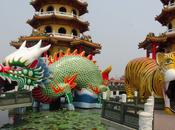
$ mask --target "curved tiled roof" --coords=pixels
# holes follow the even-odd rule
[[[49,4],[59,4],[68,5],[73,7],[77,9],[78,11],[79,9],[80,15],[82,15],[88,12],[87,8],[88,4],[89,3],[82,1],[84,0],[32,0],[30,4],[34,7],[36,11],[39,11],[42,6]]]

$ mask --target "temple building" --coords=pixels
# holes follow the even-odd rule
[[[89,22],[83,19],[82,16],[88,12],[87,7],[88,7],[88,3],[83,0],[32,0],[30,3],[33,7],[35,9],[35,13],[32,19],[28,20],[27,22],[33,29],[33,30],[30,36],[23,36],[19,37],[17,41],[12,41],[10,44],[16,48],[19,48],[24,41],[27,41],[26,47],[30,47],[34,45],[40,40],[42,40],[42,46],[47,46],[45,45],[51,44],[51,48],[50,49],[47,53],[48,55],[52,55],[60,50],[61,50],[65,51],[68,47],[72,51],[76,49],[80,52],[85,51],[86,55],[90,54],[94,55],[98,53],[100,53],[101,47],[102,46],[98,43],[94,43],[89,35],[85,35],[84,32],[89,31]]]
[[[156,37],[154,33],[150,33],[148,34],[143,42],[139,43],[139,48],[142,48],[146,50],[146,56],[149,57],[151,52],[152,54],[152,58],[155,59],[156,57],[156,52],[170,52],[175,51],[175,0],[161,0],[161,1],[163,4],[163,8],[160,14],[161,15],[156,16],[155,18],[162,26],[166,26],[167,27],[167,31],[157,36]]]

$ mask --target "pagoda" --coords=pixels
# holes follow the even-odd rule
[[[161,0],[161,1],[163,4],[163,8],[160,14],[161,15],[156,16],[155,19],[156,20],[160,23],[163,25],[161,26],[165,26],[167,27],[167,31],[157,36],[156,37],[154,33],[150,33],[148,34],[143,42],[139,43],[139,48],[142,48],[146,50],[146,56],[149,57],[151,52],[152,54],[152,58],[155,59],[156,59],[156,53],[159,52],[166,52],[166,53],[170,52],[175,51],[175,0]]]
[[[98,53],[100,53],[101,47],[102,46],[98,43],[94,43],[89,35],[84,35],[84,31],[85,32],[89,30],[89,22],[84,20],[82,16],[88,12],[87,7],[88,7],[88,3],[82,0],[32,0],[30,3],[33,7],[35,9],[35,13],[32,19],[30,19],[26,22],[33,28],[33,30],[30,36],[23,36],[19,37],[17,41],[11,41],[11,43],[10,44],[16,48],[19,48],[24,41],[27,41],[26,47],[30,47],[34,45],[40,40],[42,40],[42,46],[47,46],[45,45],[51,44],[51,48],[50,49],[47,53],[47,55],[54,55],[54,53],[59,51],[60,50],[66,51],[68,47],[72,51],[76,49],[80,52],[85,51],[86,55],[90,54],[94,55]]]

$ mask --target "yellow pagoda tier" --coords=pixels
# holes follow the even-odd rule
[[[155,36],[154,33],[149,33],[143,42],[139,43],[139,48],[142,48],[146,50],[146,54],[148,58],[149,56],[149,54],[152,53],[152,58],[155,59],[156,57],[156,52],[170,52],[175,51],[175,0],[161,0],[161,1],[163,4],[163,8],[160,14],[161,15],[156,16],[155,19],[156,20],[160,23],[163,25],[161,26],[165,26],[167,27],[167,31],[163,33],[158,36]]]
[[[84,35],[84,31],[85,32],[89,30],[89,22],[83,19],[82,15],[88,12],[87,8],[88,4],[83,0],[32,0],[31,3],[35,10],[35,13],[32,19],[30,19],[26,22],[33,28],[32,34],[29,36],[22,36],[16,41],[12,41],[10,44],[15,47],[19,48],[23,41],[27,40],[27,46],[29,47],[34,45],[39,41],[37,40],[42,40],[43,42],[43,46],[48,45],[46,44],[51,44],[51,48],[48,52],[49,55],[52,55],[60,50],[65,50],[69,47],[72,51],[77,48],[80,52],[85,50],[87,55],[90,54],[94,55],[98,53],[100,53],[101,47],[102,46],[98,43],[94,43],[89,35]]]

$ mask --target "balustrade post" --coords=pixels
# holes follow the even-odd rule
[[[105,100],[107,99],[107,92],[103,92],[102,95],[102,99]]]
[[[152,130],[153,128],[153,118],[154,104],[154,99],[153,101],[152,97],[151,97],[147,99],[147,103],[144,104],[144,112],[140,112],[139,115],[139,130]]]
[[[139,115],[139,130],[152,130],[152,122],[153,118],[151,113],[145,112],[140,112]]]
[[[119,90],[116,91],[116,96],[119,96]]]
[[[113,96],[113,91],[111,91],[110,94],[110,98],[113,98],[114,94]]]
[[[100,116],[105,117],[105,113],[106,105],[106,101],[104,100],[102,100],[103,104],[102,105],[102,115]]]
[[[136,91],[134,91],[134,102],[136,106],[138,103],[138,92]]]
[[[127,95],[126,94],[122,94],[122,97],[121,102],[126,103],[127,101]]]
[[[17,102],[17,98],[18,92],[15,92],[15,105]]]
[[[154,110],[153,105],[152,103],[145,103],[144,106],[144,111],[149,113],[152,114],[153,117],[153,108]]]
[[[153,110],[154,108],[154,99],[150,98],[147,99],[147,103],[148,103],[152,104]]]
[[[124,123],[124,119],[125,109],[124,104],[126,103],[122,102],[120,104],[120,123],[123,124]]]

